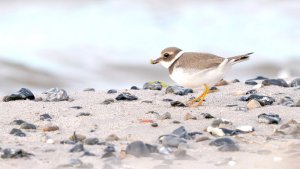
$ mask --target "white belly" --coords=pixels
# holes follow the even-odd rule
[[[202,87],[202,85],[206,84],[211,87],[224,78],[225,73],[231,68],[231,64],[227,64],[222,67],[217,67],[200,71],[198,70],[187,70],[180,68],[175,68],[170,76],[172,80],[173,80],[180,85],[185,87],[192,88],[197,88]]]

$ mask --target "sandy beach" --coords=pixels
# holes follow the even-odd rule
[[[165,89],[159,90],[134,90],[124,89],[108,95],[106,91],[68,91],[69,101],[52,102],[23,100],[4,102],[0,101],[0,117],[1,121],[0,132],[0,144],[2,157],[0,161],[0,169],[15,169],[42,168],[46,169],[63,168],[124,168],[128,169],[199,168],[226,168],[293,169],[299,168],[300,150],[299,135],[282,135],[274,134],[275,130],[291,120],[300,121],[299,107],[291,107],[280,105],[280,99],[289,96],[296,102],[300,100],[299,89],[292,87],[267,86],[257,89],[257,94],[272,97],[277,101],[273,104],[249,110],[240,109],[247,106],[247,102],[240,101],[241,96],[254,87],[240,82],[218,87],[219,91],[209,94],[203,106],[195,108],[185,107],[173,107],[164,98],[185,103],[190,97],[198,95],[200,91],[183,96],[165,93]],[[125,152],[127,145],[138,140],[158,147],[162,147],[158,140],[159,136],[169,133],[182,126],[189,132],[201,132],[195,138],[186,140],[182,155],[172,152],[163,154],[162,152],[152,153],[146,157],[136,157]],[[239,151],[219,152],[218,147],[209,145],[212,141],[220,137],[208,133],[206,129],[217,118],[223,118],[233,124],[224,126],[230,128],[246,125],[254,127],[255,131],[249,133],[235,134],[224,137],[232,139],[239,148]],[[100,142],[96,145],[84,145],[84,151],[71,153],[70,150],[76,145],[82,143],[70,144],[66,143],[74,132],[87,138],[98,138]],[[14,120],[22,120],[36,126],[36,129],[20,129],[27,136],[21,137],[10,134],[13,128],[18,129],[23,128],[13,123]],[[263,113],[273,113],[279,115],[281,121],[277,124],[258,123],[258,115]],[[3,158],[4,150],[8,148],[19,149],[31,154],[27,157],[19,158]],[[128,92],[139,99],[131,101],[114,100],[122,92]],[[115,150],[109,158],[102,158],[108,145],[114,145]],[[46,132],[44,126],[57,125],[60,130]],[[203,117],[202,113],[208,113],[215,118],[207,119]],[[40,115],[45,114],[50,115],[51,119],[41,119]],[[171,113],[170,119],[160,117],[167,112]],[[110,139],[106,138],[113,133],[119,139]],[[113,99],[113,103],[103,104],[105,99]],[[46,96],[42,94],[35,94],[37,98]],[[188,112],[193,118],[185,118]],[[152,123],[157,123],[155,127]]]

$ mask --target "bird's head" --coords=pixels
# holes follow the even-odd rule
[[[182,50],[176,47],[169,47],[163,50],[162,51],[160,57],[154,60],[151,60],[151,64],[154,64],[161,63],[164,67],[169,68],[172,64],[178,57],[177,57],[178,55]]]

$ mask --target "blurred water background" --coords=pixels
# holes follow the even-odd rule
[[[162,49],[169,46],[177,46],[186,51],[200,51],[213,53],[224,57],[228,57],[249,52],[255,52],[250,61],[236,65],[227,77],[228,80],[236,78],[243,80],[259,75],[271,77],[300,76],[300,1],[296,0],[143,0],[47,0],[40,1],[24,0],[0,0],[0,93],[15,91],[21,87],[27,87],[31,89],[43,91],[52,87],[61,87],[71,90],[81,90],[88,87],[93,87],[97,89],[120,88],[127,88],[134,84],[140,86],[147,81],[160,80],[171,83],[166,70],[159,65],[154,66],[149,64],[150,59],[158,57]]]

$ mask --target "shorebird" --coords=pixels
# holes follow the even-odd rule
[[[220,57],[212,54],[207,53],[191,52],[183,52],[180,48],[174,47],[169,47],[161,51],[160,57],[154,60],[151,60],[151,64],[161,63],[163,67],[167,68],[169,72],[169,75],[173,81],[182,86],[189,88],[198,88],[204,86],[205,88],[204,92],[193,100],[187,104],[192,107],[195,102],[198,102],[196,107],[202,105],[206,96],[210,91],[210,87],[214,86],[218,82],[223,79],[225,75],[230,69],[234,64],[244,61],[248,60],[251,53],[236,56],[227,58]]]

